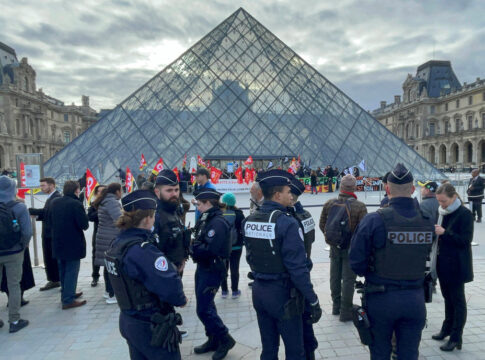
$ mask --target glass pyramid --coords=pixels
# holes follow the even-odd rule
[[[161,156],[168,167],[180,166],[185,154],[215,159],[245,158],[250,155],[256,158],[275,158],[283,156],[298,156],[313,168],[330,164],[341,169],[359,164],[364,158],[367,166],[366,176],[381,176],[400,162],[404,163],[417,178],[439,179],[444,177],[433,166],[389,131],[244,10],[240,8],[188,50],[62,150],[45,163],[45,174],[60,180],[81,177],[88,167],[103,184],[113,180],[117,169],[129,167],[136,174],[142,152],[152,168]]]

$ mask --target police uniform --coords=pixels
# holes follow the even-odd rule
[[[310,272],[312,268],[311,255],[312,244],[315,240],[315,223],[310,213],[304,209],[299,200],[293,206],[289,208],[290,213],[298,222],[299,226],[303,233],[305,249],[309,268]],[[305,308],[302,316],[303,322],[303,338],[306,360],[311,360],[315,359],[314,352],[318,346],[318,342],[314,334],[313,326],[311,320],[311,304],[305,299]],[[291,177],[290,191],[297,197],[304,193],[306,187],[296,177],[292,176]]]
[[[229,335],[228,330],[219,316],[214,302],[214,298],[226,273],[225,263],[229,257],[231,249],[231,245],[229,234],[230,226],[217,205],[202,213],[194,229],[195,237],[191,247],[191,256],[197,264],[195,277],[196,310],[199,320],[203,323],[208,340],[203,344],[194,348],[195,353],[200,354],[212,351],[216,351],[213,356],[213,360],[222,359],[235,344],[234,339]],[[214,199],[218,200],[221,194],[212,189],[205,189],[195,193],[196,201]]]
[[[190,231],[186,228],[177,211],[179,205],[177,198],[177,203],[171,203],[158,198],[154,232],[158,233],[158,242],[157,246],[174,265],[180,268],[188,257],[190,242]],[[159,174],[156,180],[156,186],[162,185],[177,186],[179,183],[176,174],[171,170],[162,170]]]
[[[181,359],[179,348],[181,338],[176,325],[181,323],[181,316],[175,313],[173,306],[184,306],[187,301],[183,291],[183,285],[175,267],[153,243],[151,231],[139,228],[131,228],[122,231],[114,241],[106,253],[105,265],[121,311],[119,324],[121,335],[127,340],[131,359],[153,359],[176,360]],[[156,209],[156,199],[152,192],[145,190],[137,190],[122,199],[122,203],[124,211],[132,211],[140,209]]]
[[[418,349],[426,318],[424,291],[424,281],[427,257],[433,240],[434,226],[419,210],[411,197],[392,197],[387,207],[365,216],[359,224],[351,242],[349,261],[352,269],[357,275],[365,276],[366,303],[373,343],[369,346],[372,359],[389,359],[391,352],[391,338],[394,330],[397,340],[397,355],[399,359],[418,359]],[[401,163],[388,175],[388,183],[405,184],[413,181],[412,175]]]
[[[304,246],[303,233],[294,217],[290,215],[286,207],[277,202],[265,199],[261,207],[243,222],[243,231],[247,254],[247,261],[251,268],[255,280],[253,285],[252,298],[254,307],[256,311],[262,344],[261,360],[277,359],[280,335],[283,339],[287,359],[305,359],[303,340],[302,317],[305,300],[311,304],[311,322],[317,322],[321,315],[321,310],[311,282],[308,264]],[[275,186],[290,186],[290,181],[287,173],[281,170],[270,170],[258,176],[257,180],[264,191]]]

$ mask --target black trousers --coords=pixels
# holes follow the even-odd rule
[[[60,278],[58,264],[58,260],[53,258],[52,243],[52,239],[50,238],[42,237],[42,242],[43,256],[46,275],[48,281],[55,282],[59,282]]]
[[[440,281],[441,291],[445,301],[445,319],[442,326],[442,331],[450,335],[450,341],[462,343],[462,337],[463,329],[465,325],[467,316],[467,308],[464,287],[464,283],[450,283],[447,281]]]
[[[482,200],[473,200],[472,203],[472,212],[475,219],[480,220],[482,217]]]
[[[109,297],[113,297],[114,295],[114,290],[111,284],[108,273],[105,267],[104,266],[103,275],[105,283],[105,290],[109,295]]]
[[[231,287],[232,291],[238,291],[239,275],[239,268],[240,260],[242,252],[242,249],[241,249],[231,251],[230,257],[228,261],[226,261],[226,267],[229,271],[230,268],[231,283]],[[222,280],[221,287],[221,291],[228,291],[227,276]]]
[[[100,276],[100,266],[96,265],[95,266],[95,261],[96,241],[96,232],[94,232],[92,239],[92,279],[94,280],[98,280]]]

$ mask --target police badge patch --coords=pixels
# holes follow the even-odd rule
[[[215,230],[213,229],[212,229],[208,231],[207,236],[212,238],[215,234]]]
[[[160,271],[167,271],[168,269],[168,263],[167,259],[163,256],[159,256],[155,261],[155,268]]]

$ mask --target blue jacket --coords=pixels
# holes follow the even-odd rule
[[[311,304],[318,300],[317,296],[314,291],[310,276],[303,238],[303,234],[296,219],[290,215],[285,207],[278,203],[270,200],[265,200],[260,208],[260,212],[269,213],[275,210],[280,210],[285,214],[278,217],[276,223],[276,238],[281,240],[281,252],[283,263],[293,284]],[[270,280],[272,279],[277,280],[281,278],[281,274],[270,274],[254,273],[255,278]]]
[[[203,189],[216,189],[215,185],[211,183],[210,179],[207,183],[202,186],[200,186],[198,187],[198,191],[202,190]],[[196,207],[195,212],[195,222],[197,222],[201,214]]]
[[[217,207],[213,207],[206,212],[212,217],[208,221],[203,232],[197,240],[192,243],[192,258],[200,264],[208,264],[213,263],[216,258],[228,258],[231,246],[230,244],[229,231],[230,228],[228,223],[223,217],[221,209]]]
[[[152,244],[135,244],[128,249],[123,259],[123,269],[129,277],[140,282],[145,286],[147,290],[157,295],[162,302],[168,303],[174,306],[181,306],[185,304],[186,300],[181,279],[174,265],[168,261],[156,246]],[[120,233],[113,243],[139,238],[143,241],[149,241],[151,235],[151,231],[137,228],[130,228]]]
[[[349,255],[349,262],[352,269],[357,275],[365,277],[368,282],[379,285],[418,286],[423,280],[409,281],[404,281],[385,279],[376,275],[369,271],[370,259],[372,254],[372,250],[384,247],[386,242],[386,231],[384,223],[381,216],[376,212],[366,215],[359,224],[352,238]],[[400,215],[410,218],[416,216],[417,212],[417,207],[413,198],[400,197],[390,199],[389,206],[394,208]]]

